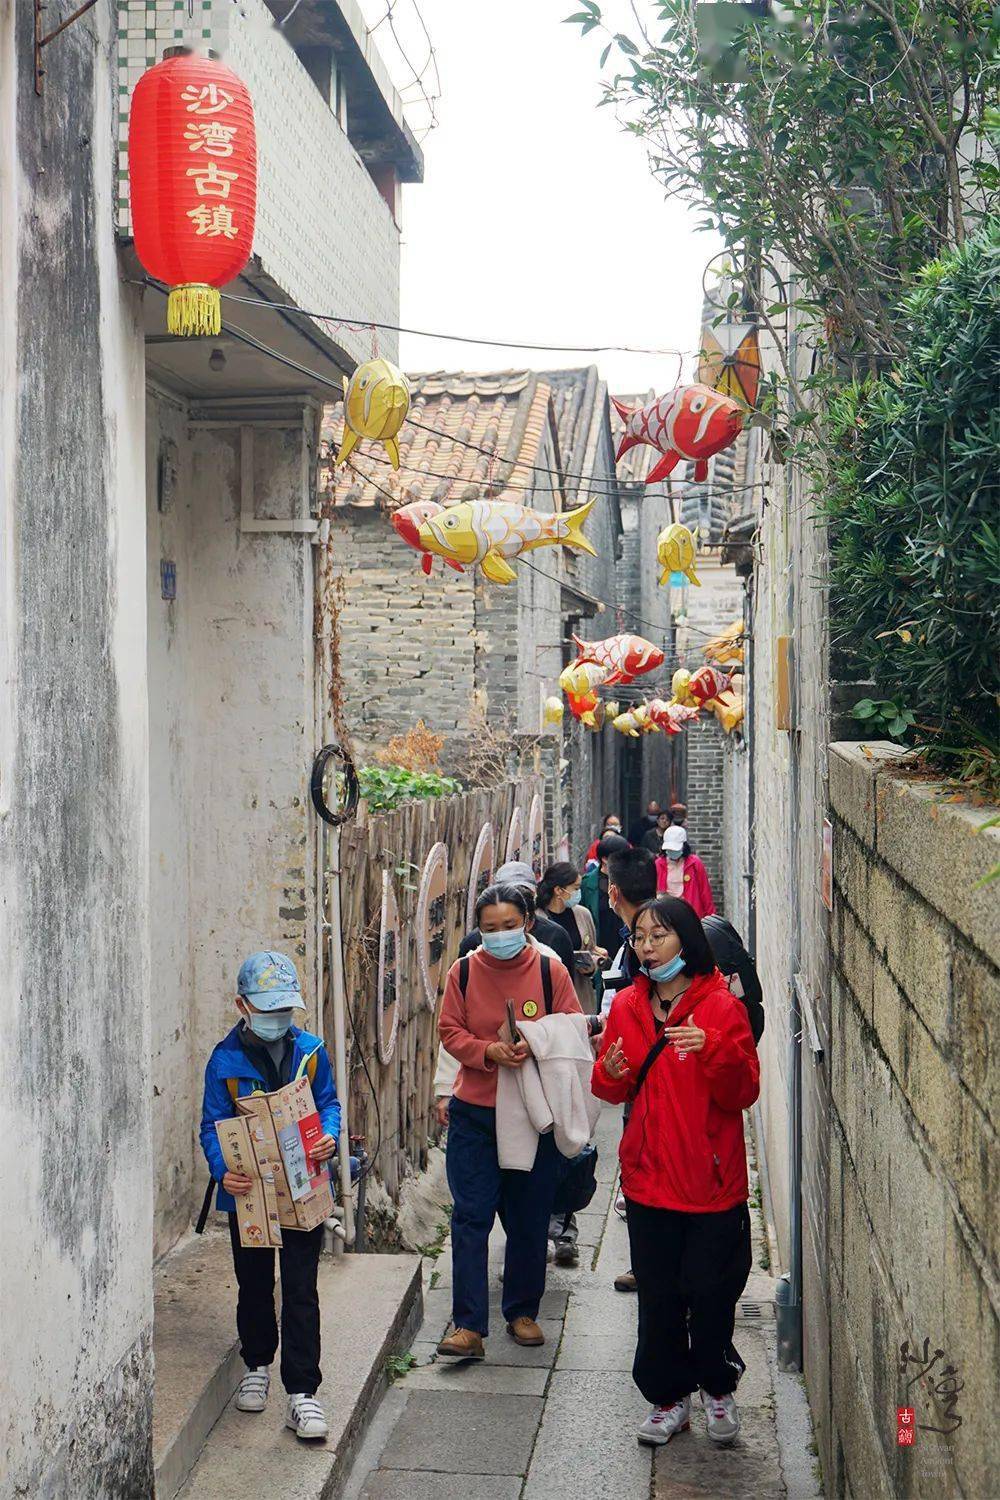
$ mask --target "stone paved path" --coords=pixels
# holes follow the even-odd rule
[[[540,1322],[547,1339],[543,1349],[522,1349],[507,1338],[499,1308],[503,1237],[498,1229],[491,1245],[491,1334],[484,1363],[463,1366],[434,1359],[435,1346],[450,1322],[450,1264],[447,1251],[436,1263],[425,1261],[425,1320],[412,1350],[418,1364],[387,1391],[344,1494],[347,1500],[571,1500],[621,1500],[625,1497],[720,1500],[810,1500],[821,1493],[814,1482],[808,1414],[799,1378],[776,1372],[773,1321],[738,1321],[735,1342],[747,1366],[738,1395],[744,1425],[740,1438],[729,1450],[710,1446],[700,1418],[665,1449],[651,1450],[637,1444],[634,1429],[648,1411],[630,1376],[635,1334],[636,1298],[614,1292],[612,1278],[629,1264],[626,1228],[613,1209],[620,1113],[606,1108],[598,1126],[599,1191],[588,1212],[580,1216],[581,1265],[571,1271],[550,1265]],[[770,1310],[775,1282],[759,1265],[764,1255],[759,1216],[755,1215],[755,1267],[743,1299]]]

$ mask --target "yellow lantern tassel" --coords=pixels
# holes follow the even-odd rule
[[[221,298],[218,290],[206,284],[182,284],[171,289],[168,296],[167,315],[167,327],[171,334],[182,337],[219,335],[221,328]]]

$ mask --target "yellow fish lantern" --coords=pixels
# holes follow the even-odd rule
[[[560,724],[564,716],[564,706],[561,699],[557,696],[551,696],[545,699],[543,714],[543,722],[547,724]]]
[[[694,570],[695,550],[695,540],[691,531],[684,525],[676,523],[668,526],[659,534],[657,541],[657,557],[662,570],[659,582],[662,586],[668,582],[682,583],[685,576],[693,585],[700,587],[700,581]]]
[[[640,728],[633,711],[629,710],[614,717],[612,728],[629,737],[638,738],[640,734]]]
[[[621,710],[620,705],[616,700],[607,700],[604,705],[605,711],[605,720],[607,724],[613,724],[613,722],[618,716]]]
[[[744,717],[743,678],[737,675],[733,678],[728,696],[731,701],[716,699],[709,706],[726,734],[731,734],[742,722]]]
[[[582,533],[582,524],[596,503],[596,499],[568,512],[541,512],[506,501],[477,500],[459,503],[430,518],[419,529],[419,541],[423,548],[449,561],[479,565],[490,580],[499,584],[509,584],[517,577],[509,562],[525,551],[545,546],[562,545],[597,556],[596,550]]]
[[[564,668],[559,679],[559,686],[568,694],[580,694],[589,692],[603,684],[609,673],[608,668],[595,662],[575,662]]]
[[[744,630],[744,626],[742,620],[736,620],[718,636],[710,641],[703,649],[703,653],[707,660],[717,665],[743,664],[745,651],[740,643]]]
[[[684,669],[677,669],[673,675],[671,684],[673,697],[671,701],[682,704],[690,704],[694,701],[690,692],[691,673]]]
[[[653,721],[648,704],[643,702],[631,708],[631,715],[639,729],[642,733],[658,732],[658,727]]]
[[[394,469],[399,469],[399,452],[396,437],[408,413],[410,402],[410,389],[405,376],[398,367],[384,357],[365,362],[357,367],[350,379],[344,378],[344,403],[345,429],[335,466],[347,459],[362,437],[382,442]]]

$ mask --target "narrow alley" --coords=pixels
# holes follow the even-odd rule
[[[594,1136],[599,1149],[598,1190],[587,1212],[580,1214],[580,1267],[550,1266],[539,1321],[547,1339],[543,1348],[520,1348],[507,1337],[499,1307],[499,1281],[505,1239],[498,1226],[491,1241],[491,1334],[484,1363],[463,1364],[436,1359],[435,1349],[451,1318],[449,1242],[440,1258],[424,1259],[424,1320],[409,1354],[393,1363],[398,1374],[379,1407],[344,1492],[345,1500],[596,1500],[652,1496],[656,1500],[813,1500],[821,1495],[802,1377],[778,1371],[773,1310],[775,1280],[764,1267],[769,1262],[759,1210],[752,1213],[754,1267],[739,1306],[734,1342],[747,1367],[738,1389],[742,1431],[732,1447],[709,1444],[700,1411],[693,1412],[691,1430],[660,1449],[638,1445],[634,1431],[649,1410],[630,1379],[636,1328],[636,1296],[615,1291],[612,1282],[628,1265],[628,1239],[623,1219],[614,1209],[620,1111],[606,1108]],[[751,1201],[758,1195],[753,1171]]]

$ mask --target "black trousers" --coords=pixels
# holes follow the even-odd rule
[[[632,1377],[646,1399],[653,1405],[669,1406],[700,1387],[714,1397],[734,1392],[745,1367],[732,1343],[736,1305],[748,1279],[752,1262],[749,1213],[745,1203],[718,1213],[691,1213],[653,1208],[628,1200],[626,1205],[633,1271],[638,1290],[638,1341]]]
[[[281,1280],[281,1381],[287,1393],[314,1395],[322,1380],[320,1365],[320,1312],[317,1285],[318,1264],[323,1242],[323,1224],[310,1231],[282,1230],[283,1245],[279,1252]],[[241,1356],[248,1369],[271,1365],[279,1343],[274,1298],[275,1250],[241,1247],[235,1212],[229,1214],[229,1222],[235,1272],[238,1284],[237,1323]]]

